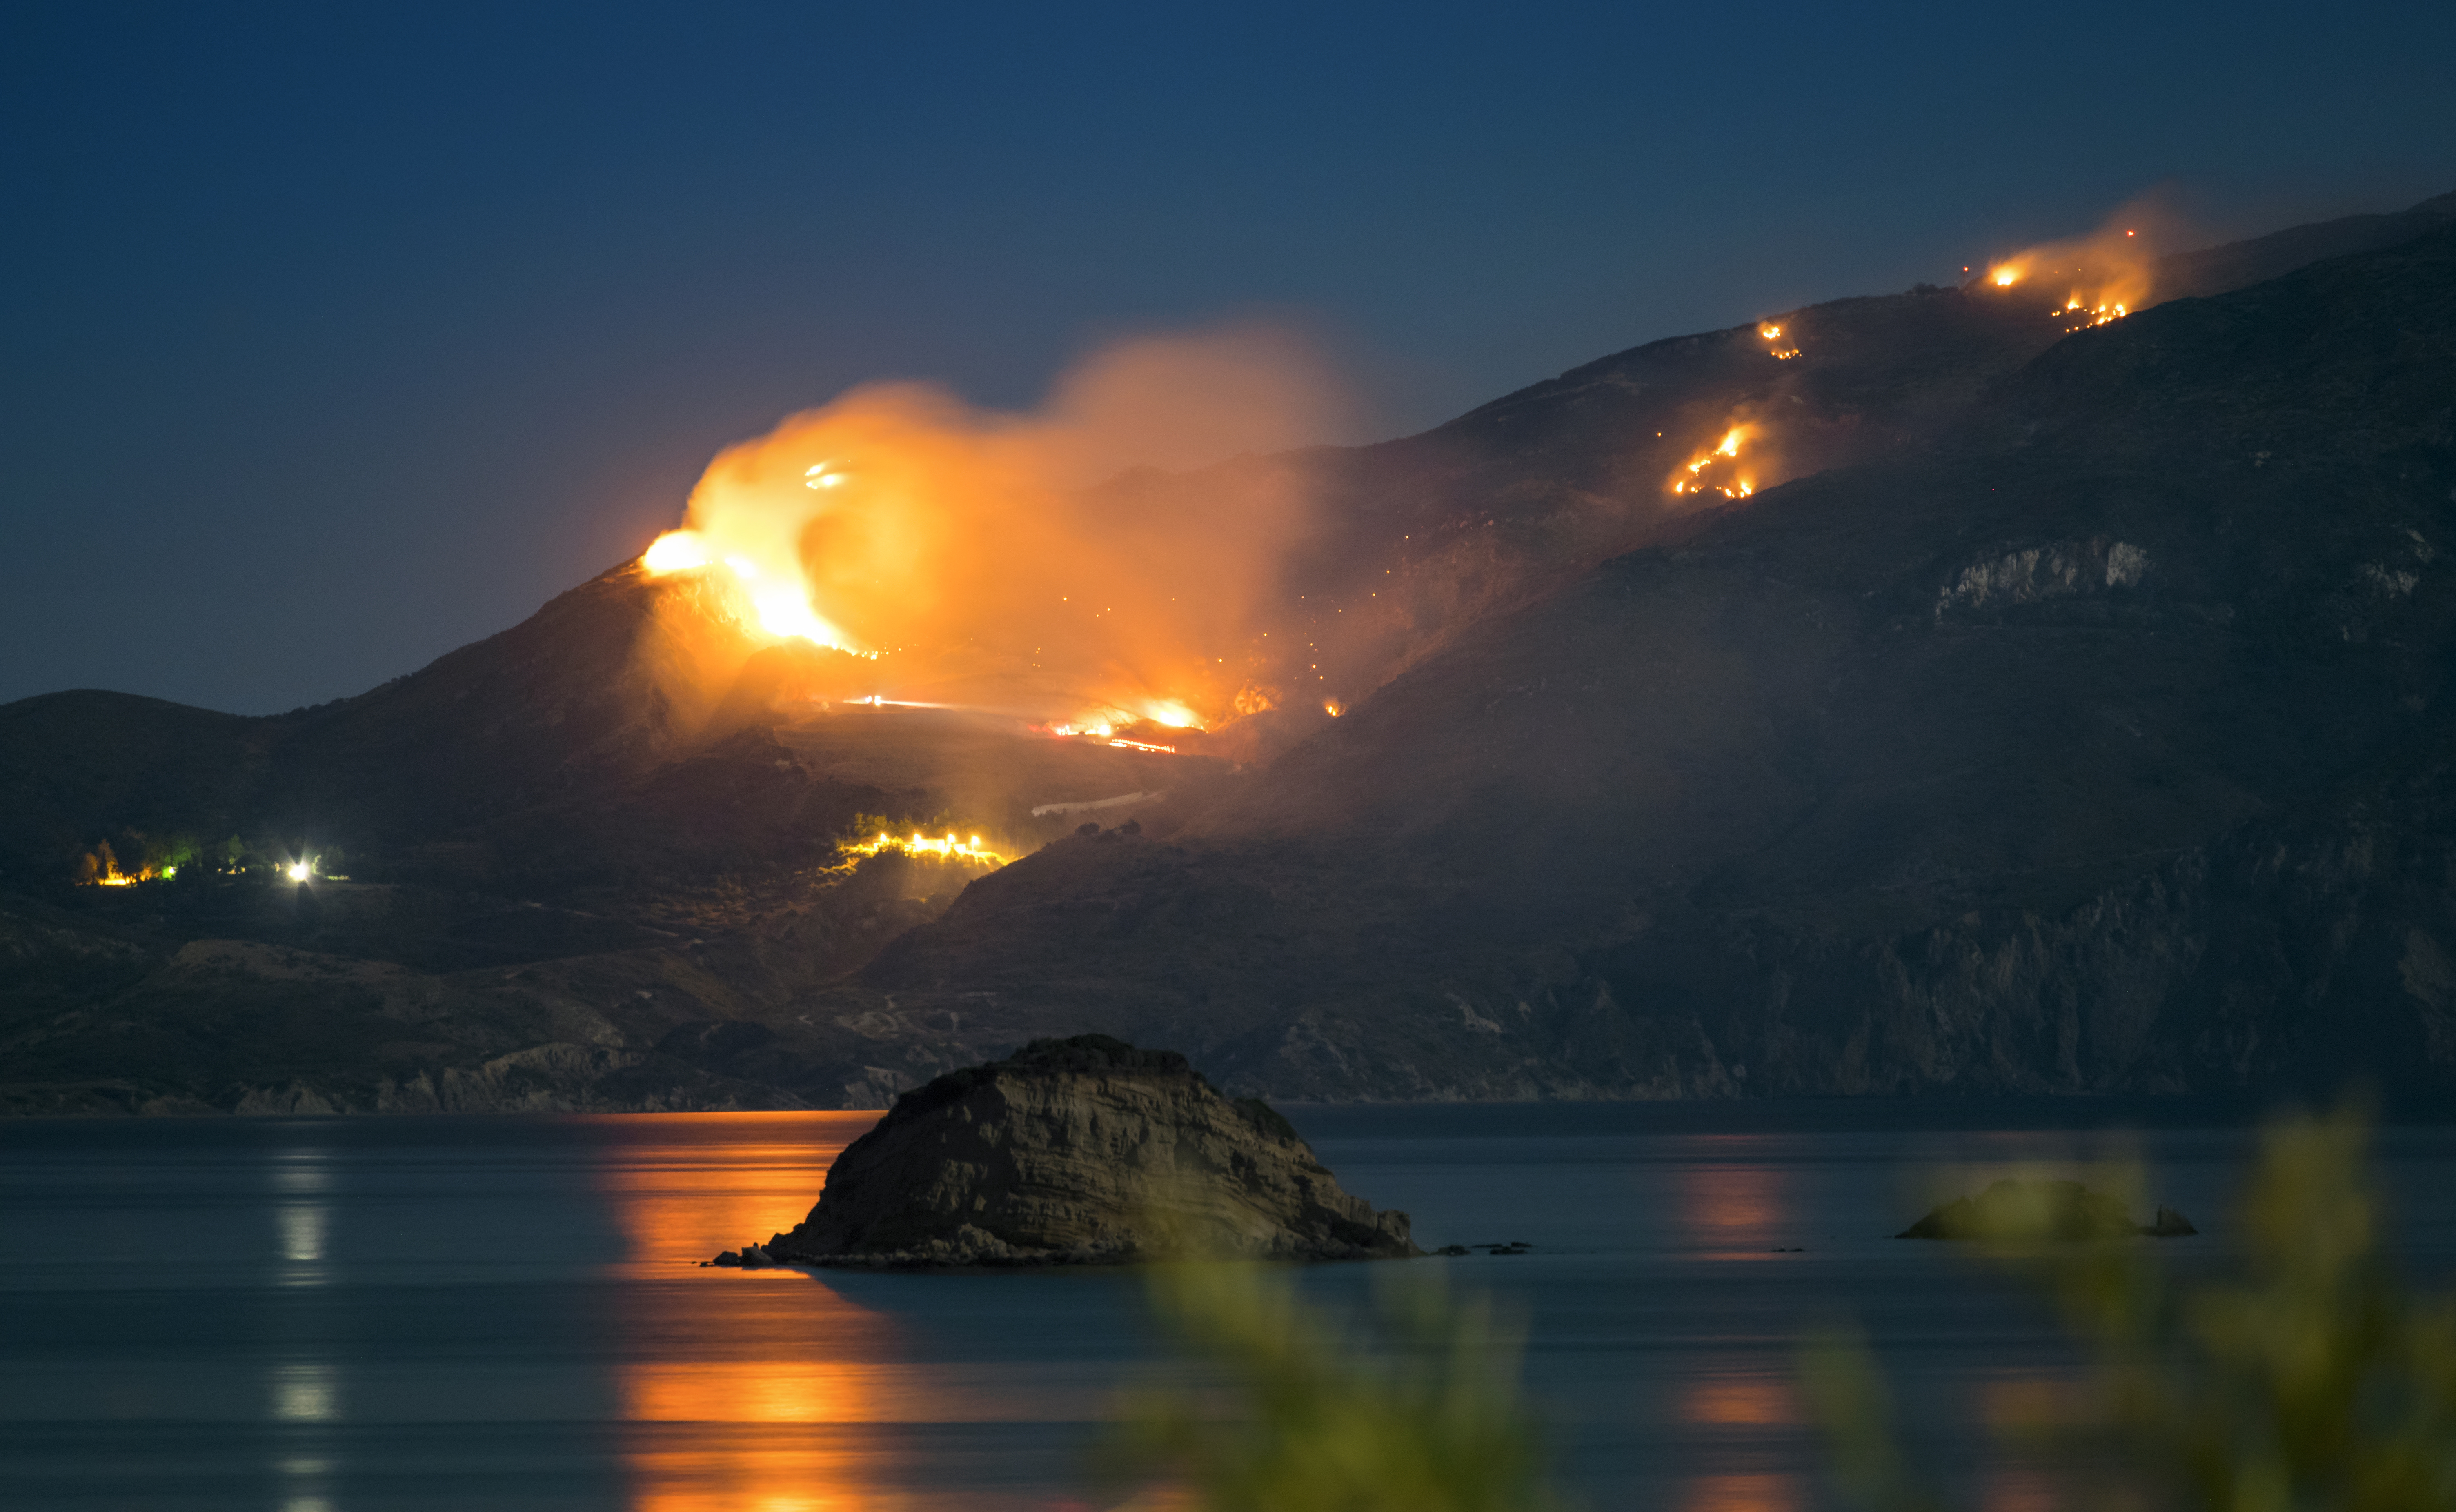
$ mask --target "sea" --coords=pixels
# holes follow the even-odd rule
[[[795,1223],[816,1198],[828,1163],[874,1113],[0,1121],[0,1503],[18,1508],[374,1512],[396,1508],[781,1512],[841,1508],[1080,1509],[1119,1506],[1131,1493],[1093,1475],[1088,1451],[1154,1381],[1200,1379],[1155,1322],[1137,1272],[886,1274],[704,1268],[697,1262]],[[1410,1213],[1422,1245],[1525,1245],[1526,1252],[1288,1269],[1323,1315],[1366,1318],[1381,1287],[1437,1281],[1457,1298],[1485,1297],[1524,1341],[1514,1368],[1542,1421],[1557,1482],[1585,1507],[1780,1512],[1835,1505],[1794,1376],[1800,1339],[1820,1329],[1859,1330],[1883,1362],[1905,1437],[1963,1505],[2005,1512],[2046,1505],[2039,1472],[1990,1426],[2080,1371],[2043,1304],[1954,1246],[1892,1237],[1936,1199],[2008,1174],[2139,1175],[2138,1197],[2188,1215],[2202,1235],[2156,1243],[2184,1270],[2227,1263],[2233,1198],[2259,1139],[2254,1111],[2208,1104],[2048,1101],[1997,1103],[1870,1102],[1284,1107],[1349,1192]],[[2456,1120],[2385,1125],[2375,1144],[2407,1275],[2444,1286],[2456,1269]]]

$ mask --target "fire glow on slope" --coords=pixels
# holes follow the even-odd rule
[[[1111,737],[1138,723],[1202,729],[1257,696],[1246,681],[1258,612],[1286,553],[1307,527],[1305,504],[1282,470],[1228,464],[1152,488],[1126,468],[1179,467],[1290,447],[1335,424],[1340,404],[1301,349],[1283,336],[1253,333],[1130,343],[1100,355],[1066,378],[1039,415],[981,412],[924,384],[866,386],[718,456],[693,491],[685,528],[662,536],[640,560],[649,575],[700,574],[723,587],[761,633],[877,660],[873,691],[894,701],[998,706],[1067,732]]]
[[[1701,495],[1712,492],[1732,499],[1746,499],[1754,493],[1753,480],[1743,475],[1738,460],[1743,447],[1758,434],[1758,426],[1743,423],[1731,425],[1713,447],[1674,473],[1668,483],[1673,495]]]
[[[2070,332],[2109,323],[2145,306],[2152,292],[2153,255],[2139,226],[2120,223],[2135,218],[2139,212],[2129,210],[2089,236],[2035,247],[1989,266],[1979,282],[1983,287],[2000,291],[2045,292],[2055,302],[2044,312]]]
[[[846,843],[839,848],[847,856],[863,857],[893,851],[927,859],[975,863],[993,868],[1002,868],[1014,858],[987,848],[978,833],[966,838],[952,830],[933,838],[919,828],[903,835],[883,829],[867,840]]]

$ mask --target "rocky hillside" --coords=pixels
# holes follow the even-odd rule
[[[1402,442],[1242,464],[1307,469],[1329,504],[1287,610],[1353,709],[1279,725],[1229,762],[1019,739],[925,709],[790,716],[774,700],[800,673],[737,648],[730,692],[681,702],[664,664],[724,638],[712,608],[619,567],[501,635],[358,698],[262,721],[92,692],[0,707],[0,1106],[19,1111],[863,1106],[1033,1038],[1092,1031],[1178,1046],[1232,1091],[1330,1097],[1624,1096],[2257,1088],[2361,1071],[2426,1090],[2449,1086],[2456,1045],[2447,726],[2456,369],[2448,200],[2168,260],[2166,286],[2215,290],[2074,335],[1981,287],[1836,302],[1780,317],[1800,357],[1775,359],[1755,325],[1636,348]],[[82,848],[179,833],[346,853],[350,882],[69,886]],[[1001,871],[836,853],[857,813],[916,820],[957,808],[1048,848]],[[1662,478],[1704,435],[1739,414],[1773,415],[1783,477],[1742,501],[1668,503]]]

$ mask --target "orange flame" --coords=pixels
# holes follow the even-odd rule
[[[864,841],[846,843],[839,848],[846,854],[862,858],[892,850],[919,857],[981,864],[996,869],[1014,859],[986,847],[979,833],[966,839],[951,829],[942,837],[931,838],[917,828],[907,836],[883,831]]]
[[[2065,289],[2065,298],[2047,313],[2070,331],[2109,323],[2145,306],[2153,292],[2154,253],[2138,226],[2122,223],[2139,217],[2144,206],[2128,206],[2097,231],[2085,236],[2036,246],[1988,267],[1985,282],[1996,289],[2010,289],[2028,281]]]
[[[1669,491],[1676,496],[1701,496],[1711,492],[1731,499],[1746,499],[1754,493],[1753,479],[1730,475],[1729,471],[1709,477],[1727,461],[1736,461],[1744,446],[1760,435],[1761,427],[1746,422],[1729,426],[1717,443],[1710,449],[1673,473],[1668,482]]]
[[[650,577],[696,575],[732,603],[731,617],[777,642],[793,637],[881,662],[875,678],[899,702],[948,700],[1007,708],[1104,735],[1137,721],[1200,730],[1234,711],[1257,614],[1276,583],[1279,561],[1306,530],[1305,503],[1285,470],[1231,463],[1156,486],[1147,469],[1288,448],[1340,422],[1330,386],[1293,340],[1265,331],[1132,342],[1100,355],[1062,380],[1039,415],[1001,415],[970,408],[942,391],[914,383],[863,387],[717,457],[693,491],[685,527],[659,537],[639,561]]]

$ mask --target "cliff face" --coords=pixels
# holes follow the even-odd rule
[[[841,1154],[809,1217],[766,1246],[774,1259],[827,1264],[945,1264],[1115,1263],[1177,1255],[1279,1259],[1389,1258],[1416,1254],[1405,1213],[1381,1212],[1344,1192],[1285,1120],[1258,1101],[1228,1101],[1175,1052],[1138,1050],[1102,1035],[1037,1041],[1008,1059],[949,1073],[900,1098],[881,1123]]]

